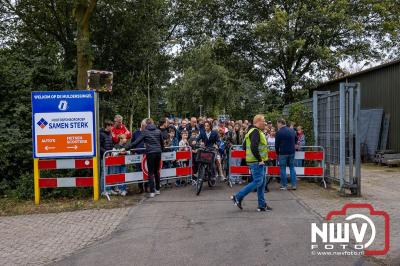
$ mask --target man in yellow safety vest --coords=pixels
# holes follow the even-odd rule
[[[263,131],[266,125],[264,115],[256,115],[253,120],[254,127],[250,129],[245,136],[246,152],[246,162],[250,169],[253,178],[252,182],[247,185],[239,191],[236,195],[232,195],[231,198],[234,203],[238,208],[243,209],[241,204],[244,197],[252,191],[257,188],[258,204],[258,211],[270,211],[273,209],[267,205],[264,197],[266,182],[266,167],[265,163],[268,159],[268,147],[266,137]]]

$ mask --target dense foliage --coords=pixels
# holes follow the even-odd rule
[[[147,116],[147,90],[150,90],[152,116],[156,118],[166,115],[199,115],[201,105],[203,114],[215,116],[224,112],[237,119],[250,118],[253,114],[261,112],[275,118],[284,104],[307,97],[309,88],[319,81],[337,72],[340,62],[347,59],[357,61],[374,58],[383,59],[387,50],[392,58],[398,55],[400,5],[397,0],[374,1],[370,0],[307,1],[283,0],[169,0],[109,0],[26,0],[22,1],[0,0],[0,118],[2,126],[0,130],[0,194],[9,189],[19,187],[22,195],[29,196],[23,181],[31,182],[32,163],[30,91],[75,89],[82,86],[82,74],[89,68],[114,71],[114,89],[112,93],[101,94],[101,119],[111,118],[116,113],[122,114],[129,127],[135,127],[141,119]]]
[[[311,110],[303,104],[299,103],[295,103],[295,104],[290,105],[288,109],[288,113],[287,117],[284,117],[287,119],[287,123],[290,124],[290,122],[294,122],[296,125],[300,125],[302,127],[305,137],[306,141],[306,145],[311,146],[315,145],[314,144],[313,119]]]

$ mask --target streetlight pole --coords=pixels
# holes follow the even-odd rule
[[[148,118],[152,117],[151,116],[150,103],[150,82],[149,75],[150,77],[149,72],[149,63],[147,66],[147,73],[148,75],[147,74],[148,81],[147,79],[148,83],[147,86],[147,90],[148,106]]]
[[[200,117],[202,117],[202,105],[199,105],[200,109]]]

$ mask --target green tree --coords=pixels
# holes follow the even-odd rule
[[[316,82],[328,77],[339,68],[339,63],[347,59],[357,61],[368,59],[382,58],[384,51],[382,45],[388,50],[398,45],[399,8],[398,1],[387,0],[383,1],[363,0],[356,1],[342,0],[335,1],[317,0],[313,1],[305,0],[278,0],[266,1],[258,0],[250,1],[228,0],[222,1],[209,0],[205,1],[181,1],[180,8],[185,11],[186,19],[181,19],[185,25],[181,34],[185,37],[188,50],[191,44],[197,46],[209,38],[222,38],[234,48],[236,54],[240,55],[263,72],[264,82],[271,87],[281,90],[285,104],[292,102],[305,94],[296,91],[303,87],[309,87]]]
[[[8,34],[8,42],[14,43],[16,42],[29,41],[32,47],[58,46],[59,52],[63,62],[64,71],[70,76],[64,82],[65,89],[75,87],[75,81],[76,75],[74,71],[75,67],[77,54],[75,40],[75,34],[76,28],[72,14],[73,8],[73,1],[66,0],[56,1],[46,1],[30,0],[20,1],[0,0],[0,6],[3,6],[2,14],[3,20],[7,22]]]
[[[0,0],[0,36],[3,37],[0,42],[0,119],[4,127],[0,128],[1,154],[0,170],[3,174],[0,178],[0,194],[9,189],[21,188],[20,195],[29,195],[21,189],[31,185],[21,180],[29,180],[29,175],[32,175],[32,149],[30,91],[62,90],[75,88],[76,80],[77,49],[75,40],[76,24],[72,13],[74,1],[10,1]],[[162,97],[162,88],[170,78],[169,67],[169,55],[165,52],[166,41],[169,37],[171,19],[167,13],[169,7],[164,1],[158,0],[146,1],[100,1],[91,17],[90,36],[91,55],[94,68],[114,71],[114,93],[101,95],[101,117],[110,119],[118,112],[127,118],[126,123],[131,116],[134,125],[146,116],[146,87],[150,85],[154,105],[158,105],[158,97]],[[50,4],[55,4],[55,12]]]
[[[90,32],[89,22],[98,0],[63,0],[57,1],[53,0],[47,1],[31,0],[19,1],[1,0],[0,3],[5,6],[9,17],[17,21],[20,33],[41,43],[45,43],[56,42],[62,49],[62,54],[64,58],[65,71],[69,71],[76,68],[77,76],[76,87],[79,89],[86,89],[87,71],[91,68],[93,57],[91,53]]]
[[[155,112],[163,95],[163,88],[171,77],[169,69],[171,57],[167,51],[171,37],[170,33],[172,26],[168,3],[160,0],[124,1],[117,0],[113,1],[100,1],[92,18],[92,38],[94,65],[97,69],[107,69],[114,72],[113,92],[101,95],[101,112],[104,118],[111,118],[116,112],[126,117],[127,124],[131,117],[133,125],[137,125],[143,118],[147,117],[147,89],[150,88],[152,116],[157,114]]]
[[[364,1],[348,1],[344,0],[334,1],[302,1],[280,0],[271,2],[269,16],[265,19],[258,22],[253,33],[256,38],[254,45],[254,55],[265,71],[275,75],[280,83],[279,87],[283,89],[285,103],[293,102],[294,98],[293,90],[302,86],[308,82],[319,78],[328,71],[334,70],[342,60],[347,58],[364,59],[377,55],[371,43],[372,30],[370,17],[374,12],[371,7],[362,3]]]
[[[199,46],[187,50],[179,57],[175,60],[175,74],[177,77],[168,88],[168,94],[169,111],[178,115],[181,115],[188,112],[193,115],[199,115],[200,107],[202,104],[203,114],[214,116],[225,112],[233,117],[242,118],[250,117],[256,113],[263,112],[272,108],[272,104],[279,104],[278,95],[264,86],[261,75],[255,71],[250,63],[234,53],[231,46],[221,39],[214,41],[208,41]]]
[[[314,145],[313,128],[313,121],[312,112],[304,105],[300,103],[296,103],[289,106],[288,115],[286,118],[288,123],[293,122],[298,126],[302,126],[303,131],[304,131],[306,141],[306,145]]]
[[[75,0],[73,12],[77,27],[76,41],[77,53],[77,89],[81,90],[86,89],[87,75],[87,71],[92,68],[92,64],[93,58],[91,54],[90,31],[89,26],[89,22],[98,0]]]

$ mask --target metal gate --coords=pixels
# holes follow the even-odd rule
[[[325,147],[326,153],[326,167],[327,171],[326,176],[340,183],[340,189],[341,193],[345,193],[345,189],[350,189],[351,193],[355,195],[361,195],[361,180],[360,149],[359,126],[360,100],[360,83],[340,83],[339,91],[332,92],[328,91],[314,91],[313,96],[312,104],[314,127],[314,132],[315,144]]]
[[[314,141],[314,145],[325,147],[325,156],[326,170],[325,177],[330,180],[339,182],[341,193],[345,194],[347,188],[354,195],[361,196],[361,171],[360,148],[359,125],[360,101],[360,83],[340,83],[339,90],[334,92],[326,91],[313,91],[313,98],[300,102],[302,104],[310,108],[313,115]],[[287,106],[283,112],[287,114]]]

